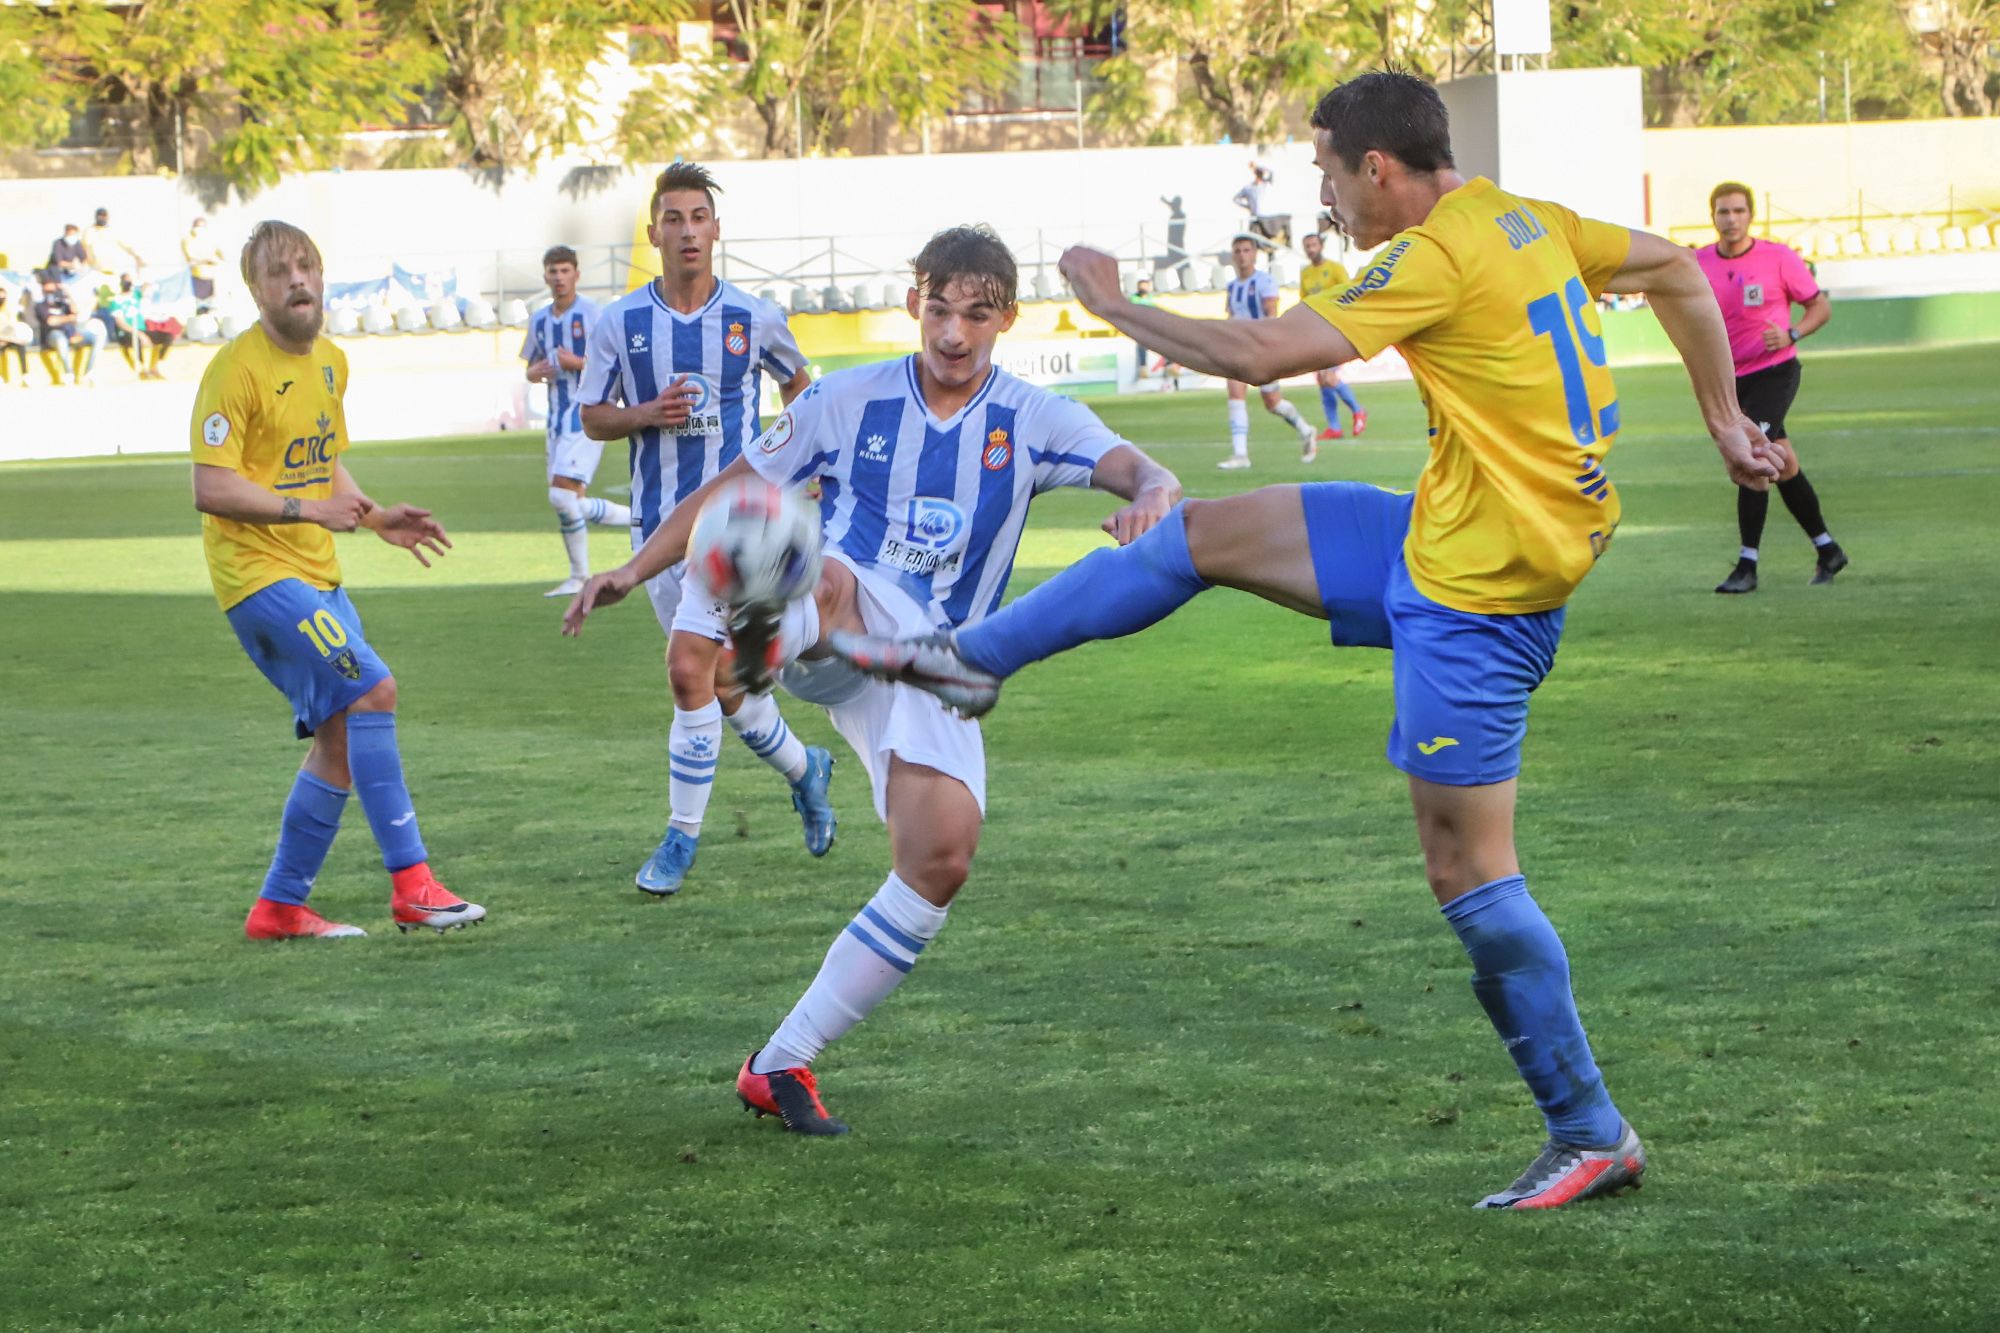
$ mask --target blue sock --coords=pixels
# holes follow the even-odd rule
[[[1543,1113],[1552,1138],[1586,1148],[1610,1145],[1620,1137],[1622,1122],[1595,1064],[1570,991],[1567,956],[1553,927],[1529,893],[1523,876],[1515,875],[1485,884],[1441,907],[1475,965],[1472,987]]]
[[[1330,429],[1340,429],[1340,422],[1338,389],[1322,385],[1319,390],[1323,414]]]
[[[328,784],[301,769],[285,805],[277,847],[259,897],[286,904],[305,903],[337,833],[348,792]]]
[[[1357,398],[1349,386],[1343,383],[1334,387],[1331,391],[1341,403],[1345,404],[1351,413],[1358,415],[1362,410]],[[1338,419],[1337,411],[1332,418],[1337,425]]]
[[[995,614],[957,634],[958,651],[975,666],[1004,678],[1029,664],[1089,641],[1126,636],[1161,620],[1209,586],[1195,570],[1186,538],[1183,508],[1177,504],[1159,524],[1128,546],[1097,549]]]
[[[395,714],[386,712],[350,712],[347,717],[348,760],[356,791],[383,857],[385,867],[393,873],[428,860],[404,778],[396,739]]]

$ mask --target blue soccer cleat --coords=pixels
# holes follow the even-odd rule
[[[830,780],[834,761],[828,750],[822,747],[806,747],[806,764],[804,773],[792,785],[792,804],[801,817],[806,848],[815,857],[825,856],[835,841],[837,821],[829,796]]]
[[[636,887],[652,896],[663,898],[677,893],[695,860],[698,847],[698,837],[670,828],[661,842],[635,877]]]

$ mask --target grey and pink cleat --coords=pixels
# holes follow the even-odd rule
[[[1475,1207],[1487,1209],[1548,1209],[1640,1188],[1647,1165],[1647,1154],[1636,1132],[1627,1123],[1618,1142],[1607,1148],[1586,1148],[1550,1140],[1524,1173],[1505,1190],[1482,1199]]]
[[[965,661],[949,632],[905,639],[835,631],[828,636],[828,645],[835,656],[867,675],[892,682],[906,684],[934,695],[953,711],[974,720],[992,709],[997,701],[1002,679]]]

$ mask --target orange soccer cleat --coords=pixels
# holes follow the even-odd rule
[[[788,1131],[811,1135],[842,1135],[850,1131],[843,1121],[830,1116],[817,1094],[814,1074],[804,1066],[757,1074],[751,1071],[758,1052],[746,1059],[738,1076],[736,1090],[746,1110],[755,1112],[758,1117],[776,1114]]]
[[[483,906],[460,899],[436,880],[427,863],[420,863],[392,873],[392,916],[400,932],[406,932],[413,927],[428,926],[440,932],[478,922],[487,915]]]
[[[255,940],[277,940],[299,938],[336,938],[365,937],[366,931],[353,925],[329,921],[303,904],[290,904],[259,898],[246,918],[243,929],[246,937]]]

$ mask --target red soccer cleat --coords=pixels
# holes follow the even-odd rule
[[[1321,431],[1317,438],[1321,441],[1337,440],[1343,438],[1343,431],[1337,426],[1329,426]]]
[[[352,925],[329,921],[302,904],[288,904],[259,898],[244,921],[245,937],[255,940],[277,940],[299,938],[336,938],[365,937],[366,931]]]
[[[1648,1163],[1647,1153],[1635,1131],[1625,1124],[1618,1142],[1608,1147],[1591,1149],[1549,1140],[1529,1168],[1507,1189],[1487,1197],[1474,1206],[1482,1209],[1544,1210],[1640,1188]]]
[[[1362,435],[1366,427],[1367,421],[1367,412],[1356,412],[1353,417],[1351,432],[1354,437],[1358,437]]]
[[[392,916],[400,931],[405,932],[414,927],[429,926],[441,932],[449,928],[459,928],[482,920],[487,913],[482,906],[458,898],[437,881],[426,862],[392,873]]]
[[[757,1116],[777,1115],[788,1131],[810,1135],[830,1136],[847,1134],[850,1128],[842,1121],[829,1115],[817,1094],[814,1076],[809,1068],[798,1067],[757,1074],[751,1071],[758,1052],[753,1052],[740,1070],[736,1085],[737,1093],[746,1110],[755,1112]]]

